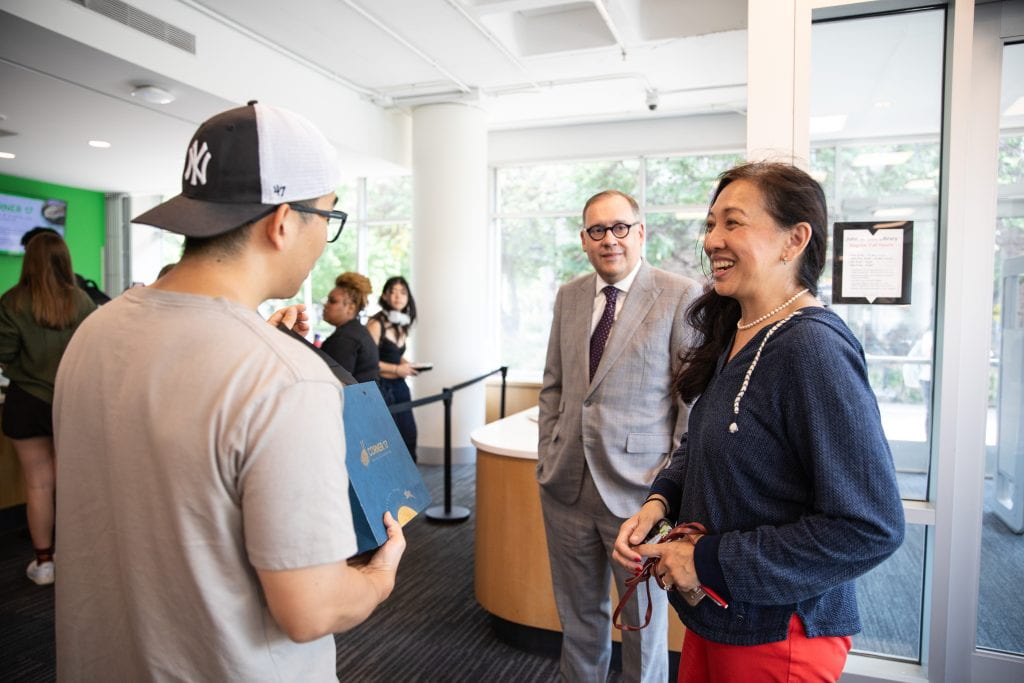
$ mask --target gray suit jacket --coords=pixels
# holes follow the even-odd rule
[[[684,312],[701,291],[695,281],[650,266],[643,262],[613,326],[593,382],[589,381],[589,341],[597,274],[584,275],[562,286],[557,294],[539,406],[538,482],[547,492],[564,504],[574,504],[580,492],[585,458],[597,488],[609,510],[618,517],[629,517],[638,510],[656,474],[662,469],[684,433],[688,411],[670,387],[682,353],[692,338]]]

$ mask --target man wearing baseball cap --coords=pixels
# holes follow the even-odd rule
[[[341,385],[317,354],[260,319],[255,310],[263,300],[293,296],[325,247],[340,231],[346,214],[334,210],[338,168],[333,147],[309,121],[284,109],[254,103],[219,114],[202,124],[187,147],[181,194],[134,219],[186,236],[182,261],[151,287],[131,289],[100,310],[73,337],[58,372],[54,409],[58,458],[57,531],[61,544],[56,592],[57,672],[62,680],[336,680],[333,635],[361,623],[391,591],[405,541],[398,523],[386,517],[389,539],[360,569],[345,563],[356,550],[344,460]]]

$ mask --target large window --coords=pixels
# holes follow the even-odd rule
[[[375,288],[375,292],[379,293],[386,279],[395,275],[401,275],[410,280],[412,227],[412,176],[394,176],[381,178],[367,178],[365,193],[366,215],[364,233],[366,237],[359,255],[360,268],[370,279]]]
[[[311,312],[314,334],[321,339],[332,333],[333,328],[321,320],[322,306],[338,275],[346,271],[360,272],[369,278],[374,289],[366,312],[371,313],[378,308],[376,302],[386,279],[397,274],[411,280],[412,194],[412,176],[370,177],[344,182],[336,191],[338,196],[337,207],[350,215],[346,226],[338,240],[328,245],[299,292],[292,299],[267,302],[260,308],[265,314],[283,305],[294,303],[305,303]]]
[[[697,279],[702,279],[698,238],[716,176],[741,159],[739,152],[718,154],[553,163],[495,169],[496,203],[494,217],[501,240],[501,359],[514,373],[538,377],[542,373],[555,296],[561,284],[592,270],[580,244],[581,210],[587,199],[601,190],[615,189],[636,197],[646,226],[646,259],[653,265]]]

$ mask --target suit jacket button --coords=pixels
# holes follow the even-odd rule
[[[585,400],[583,405],[585,406],[583,407],[589,407],[592,405],[592,401],[590,400]]]

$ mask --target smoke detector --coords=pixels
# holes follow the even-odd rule
[[[171,103],[176,99],[175,95],[165,89],[151,85],[142,85],[134,88],[131,93],[132,97],[151,104],[158,104],[162,105]]]

